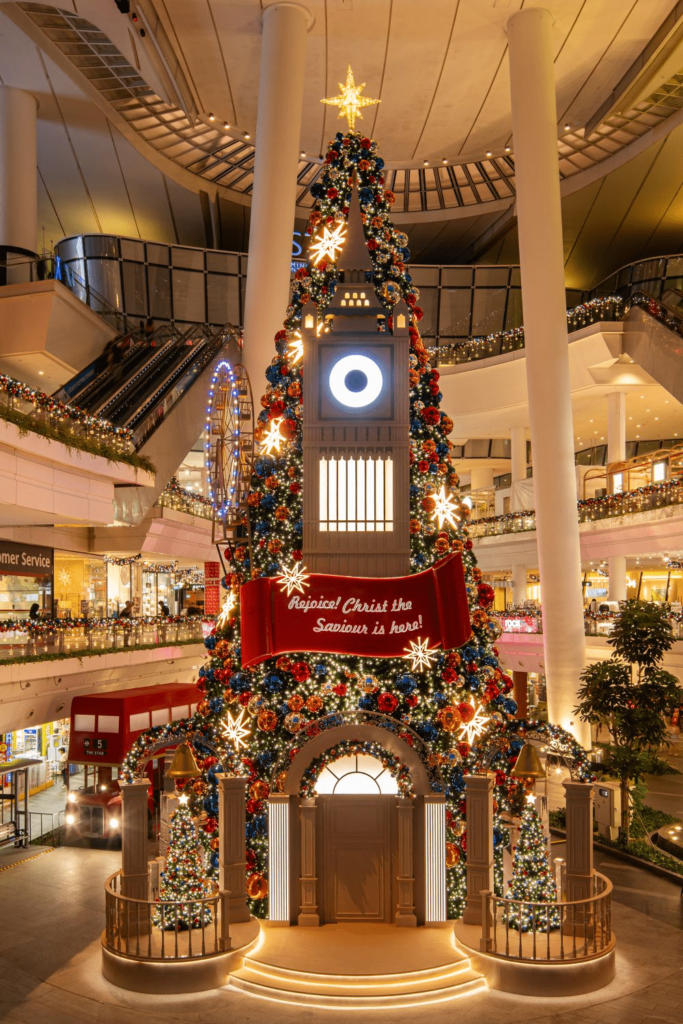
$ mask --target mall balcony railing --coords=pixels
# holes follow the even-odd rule
[[[542,610],[512,609],[504,612],[493,612],[492,616],[498,620],[503,636],[543,634]],[[604,612],[596,612],[584,611],[584,633],[586,637],[597,636],[607,636],[612,632],[619,613],[610,611]],[[683,639],[683,619],[681,615],[671,613],[669,619],[674,639]]]
[[[156,500],[157,506],[189,514],[195,517],[212,521],[214,517],[213,503],[202,495],[182,487],[174,476]]]
[[[525,348],[524,328],[520,326],[513,329],[499,331],[485,336],[469,338],[448,343],[442,340],[436,347],[429,347],[429,339],[425,339],[430,353],[439,366],[460,364],[488,358]],[[624,314],[624,301],[615,295],[607,297],[593,299],[567,310],[567,327],[569,332],[577,331],[586,326],[603,321],[619,321]]]
[[[0,666],[3,660],[70,655],[78,656],[79,652],[87,651],[94,653],[163,645],[200,642],[213,625],[213,620],[198,616],[186,617],[170,616],[109,619],[64,619],[16,620],[0,622]]]
[[[555,902],[534,902],[500,897],[489,891],[482,892],[482,923],[481,950],[490,956],[529,963],[569,963],[595,959],[608,953],[613,945],[611,910],[612,883],[603,875],[597,872],[593,875],[593,895],[586,899],[570,901],[561,899]],[[526,927],[519,927],[520,919]]]
[[[683,477],[658,484],[649,484],[634,490],[582,499],[577,502],[578,523],[586,523],[638,514],[661,508],[683,504]],[[469,521],[468,528],[469,535],[472,539],[536,531],[535,510],[525,510],[505,513],[501,515],[486,517]]]
[[[104,947],[114,954],[139,961],[153,962],[186,961],[215,956],[231,949],[229,928],[229,891],[219,890],[202,899],[166,900],[156,897],[145,900],[125,896],[122,892],[122,874],[119,870],[105,881],[105,918]],[[197,927],[187,928],[182,924],[188,916],[197,923]]]

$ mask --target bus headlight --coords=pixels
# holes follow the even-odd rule
[[[117,817],[113,817],[109,819],[109,824],[110,828],[115,829],[117,829],[119,825],[119,821]]]
[[[69,803],[73,803],[77,802],[77,795],[75,792],[71,791],[68,794],[67,799]]]
[[[76,816],[74,814],[70,813],[66,815],[66,821],[67,825],[72,825],[74,824],[76,820]]]

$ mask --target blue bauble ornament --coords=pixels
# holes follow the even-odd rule
[[[326,663],[317,663],[314,667],[315,674],[319,677],[326,677],[328,670]]]
[[[280,693],[284,688],[284,680],[276,673],[271,673],[264,678],[263,685],[265,691],[270,694]]]
[[[212,713],[219,714],[222,712],[224,705],[224,701],[222,697],[214,697],[209,700],[209,706]]]
[[[214,635],[210,635],[205,638],[204,643],[205,646],[208,650],[213,651],[216,645],[217,641],[217,637]]]
[[[433,723],[425,719],[424,721],[416,723],[413,727],[420,737],[426,742],[430,743],[435,741],[438,737],[438,730]]]
[[[396,679],[396,689],[402,694],[406,696],[410,695],[417,688],[417,683],[414,677],[408,673],[404,673]]]

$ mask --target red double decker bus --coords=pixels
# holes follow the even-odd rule
[[[66,821],[70,836],[85,839],[113,839],[119,835],[121,815],[121,800],[118,771],[127,753],[139,735],[154,726],[162,726],[174,721],[187,718],[195,711],[199,697],[196,685],[172,683],[167,686],[157,685],[74,697],[72,704],[68,763],[83,766],[83,785],[78,789],[67,788]],[[150,781],[149,809],[152,816],[163,786],[163,750],[161,746],[145,769]]]

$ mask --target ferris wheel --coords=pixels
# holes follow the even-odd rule
[[[209,492],[214,510],[214,541],[218,532],[225,540],[228,530],[239,523],[247,509],[247,499],[253,467],[254,451],[254,418],[252,394],[248,374],[243,364],[232,364],[223,359],[217,365],[213,374],[207,401],[205,449],[209,481]]]

